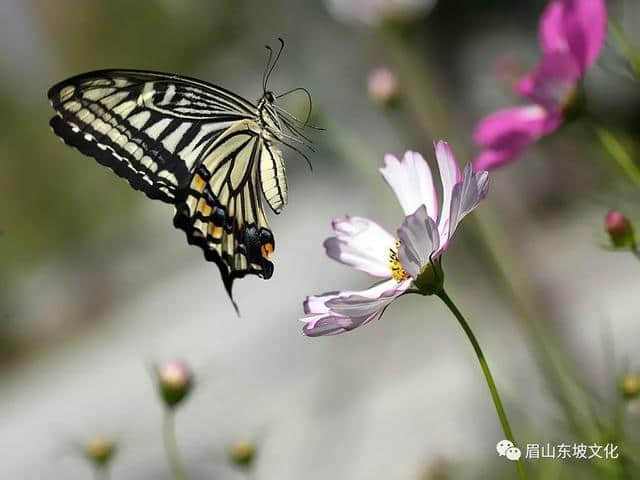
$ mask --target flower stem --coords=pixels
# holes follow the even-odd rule
[[[602,145],[627,176],[631,182],[640,188],[640,169],[636,164],[624,147],[622,143],[609,131],[600,127],[595,127],[596,133]]]
[[[95,468],[94,469],[94,479],[97,480],[109,480],[110,478],[110,474],[108,468],[104,466],[100,466]]]
[[[166,409],[164,417],[163,428],[163,435],[166,453],[168,462],[171,469],[174,480],[187,480],[188,478],[179,455],[175,434],[175,418],[174,413],[171,409]]]
[[[472,330],[462,314],[442,287],[437,294],[447,306],[456,318],[466,334],[474,349],[484,375],[506,439],[510,441],[515,445],[516,443],[497,389],[487,362],[479,344]],[[522,459],[517,459],[516,466],[520,480],[526,480],[527,476]]]

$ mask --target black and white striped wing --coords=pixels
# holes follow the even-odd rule
[[[132,70],[102,70],[76,76],[55,85],[48,91],[48,97],[57,114],[50,123],[55,133],[67,143],[95,159],[129,181],[132,187],[142,191],[151,198],[174,203],[179,189],[189,183],[192,173],[220,135],[239,121],[257,119],[259,115],[255,105],[224,89],[202,81],[170,74]]]
[[[175,226],[185,231],[189,242],[202,248],[207,260],[214,261],[219,266],[225,286],[230,296],[233,280],[249,274],[255,274],[266,279],[270,278],[274,268],[269,258],[274,249],[274,238],[267,221],[263,207],[262,198],[263,194],[273,209],[278,210],[286,201],[286,183],[281,151],[262,138],[250,122],[239,122],[216,139],[191,178],[188,188],[182,191],[176,203]]]

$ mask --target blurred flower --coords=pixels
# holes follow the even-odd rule
[[[629,219],[620,212],[616,210],[610,210],[605,217],[605,228],[614,246],[620,248],[634,248],[636,244],[633,228]]]
[[[546,8],[540,20],[539,41],[542,51],[542,58],[535,70],[522,78],[517,89],[520,95],[534,102],[533,105],[507,108],[493,113],[481,120],[474,133],[475,142],[486,148],[474,161],[474,169],[487,170],[499,167],[511,162],[530,144],[541,137],[554,131],[573,114],[579,103],[579,85],[587,70],[596,60],[604,43],[606,32],[606,9],[604,0],[554,0]]]
[[[250,441],[242,440],[244,441],[238,441],[232,444],[230,449],[229,456],[232,463],[236,466],[245,469],[251,468],[257,452],[255,444]]]
[[[172,408],[176,406],[188,395],[192,388],[193,384],[193,375],[187,364],[181,361],[165,362],[156,367],[156,373],[158,388],[161,396],[167,407]]]
[[[342,21],[361,23],[372,26],[378,25],[388,20],[406,23],[424,14],[433,7],[437,0],[327,0],[329,11]]]
[[[379,318],[390,303],[409,289],[412,284],[424,294],[435,293],[442,285],[443,275],[439,259],[447,249],[458,223],[479,204],[488,191],[488,172],[473,172],[470,164],[461,173],[454,155],[446,141],[437,141],[435,148],[443,189],[442,209],[440,214],[437,195],[429,166],[420,154],[408,151],[400,161],[392,155],[385,156],[385,165],[380,171],[397,196],[406,216],[395,236],[376,223],[366,218],[349,216],[334,219],[332,224],[335,235],[324,242],[327,255],[337,261],[380,279],[380,283],[364,291],[342,291],[307,297],[304,303],[305,314],[303,332],[309,336],[333,335],[346,332]]]
[[[640,394],[640,375],[633,373],[627,373],[621,377],[620,382],[620,388],[622,393],[624,397],[628,399],[632,399],[637,398]]]
[[[396,101],[398,97],[398,80],[396,75],[392,70],[387,67],[379,67],[372,71],[368,77],[368,92],[371,99],[375,102],[382,105],[389,105]]]
[[[107,467],[114,456],[116,451],[116,445],[114,441],[106,438],[97,438],[88,442],[84,447],[85,456],[97,467]]]

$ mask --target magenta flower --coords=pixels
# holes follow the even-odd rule
[[[476,170],[490,170],[504,165],[516,159],[528,145],[557,129],[567,117],[568,110],[573,106],[579,85],[587,70],[597,58],[604,43],[606,32],[606,9],[604,0],[553,0],[546,8],[540,20],[539,41],[543,56],[536,69],[520,80],[517,90],[520,95],[535,103],[527,106],[506,108],[492,113],[479,122],[474,133],[474,141],[486,149],[472,162]]]
[[[440,257],[446,250],[459,222],[479,204],[488,192],[488,173],[483,171],[474,173],[470,164],[461,173],[454,155],[446,141],[439,141],[434,145],[443,189],[442,209],[439,213],[438,199],[429,166],[419,153],[407,151],[401,161],[392,155],[385,155],[385,166],[379,170],[395,193],[406,216],[395,236],[373,221],[361,217],[347,216],[334,219],[332,223],[335,236],[328,238],[324,244],[328,256],[339,262],[362,271],[382,281],[376,285],[364,291],[341,291],[306,297],[304,304],[305,314],[303,332],[309,336],[333,335],[346,332],[379,318],[388,305],[413,285],[425,292],[429,282],[434,286],[441,277]]]

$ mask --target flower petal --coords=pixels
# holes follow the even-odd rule
[[[515,161],[522,151],[522,150],[505,149],[503,150],[486,150],[480,153],[473,161],[473,165],[474,171],[488,171],[493,170]]]
[[[311,317],[304,318],[303,334],[310,337],[325,336],[334,335],[348,331],[352,325],[351,319],[337,315],[328,314],[326,315],[318,315]]]
[[[429,264],[431,254],[438,250],[439,246],[439,238],[438,229],[433,219],[427,215],[426,209],[422,206],[413,214],[407,216],[397,232],[400,243],[400,247],[398,251],[398,258],[405,270],[411,277],[415,279],[425,265]]]
[[[363,291],[348,291],[326,294],[321,296],[309,297],[305,303],[305,312],[311,314],[310,310],[317,310],[316,314],[302,319],[305,324],[303,328],[303,333],[308,336],[318,336],[333,335],[346,332],[365,324],[379,317],[387,306],[396,298],[407,290],[411,281],[396,282],[395,280],[390,280]]]
[[[407,151],[401,160],[390,154],[385,155],[385,166],[379,170],[393,190],[403,210],[406,215],[413,214],[420,205],[426,205],[428,214],[433,218],[437,218],[438,210],[437,194],[433,184],[431,170],[421,154],[411,151]]]
[[[564,11],[565,9],[563,1],[551,1],[545,9],[540,19],[539,27],[538,38],[543,54],[558,52],[568,52],[569,48],[563,24]]]
[[[395,239],[389,232],[376,223],[366,218],[353,216],[344,216],[333,220],[332,225],[336,235],[325,240],[324,245],[327,255],[337,261],[362,271],[376,277],[389,278],[391,274],[389,263],[389,251],[395,247]]]
[[[448,228],[441,230],[441,251],[446,250],[449,241],[453,235],[460,221],[478,205],[487,195],[489,183],[487,171],[480,171],[474,172],[471,165],[467,164],[463,172],[463,180],[454,187],[451,202],[451,214],[449,219]]]
[[[599,54],[605,41],[607,17],[605,0],[554,0],[545,10],[541,18],[539,36],[540,43],[544,54],[560,52],[570,54],[577,65],[581,74],[595,61]]]
[[[443,190],[443,196],[442,211],[440,215],[439,224],[442,224],[448,220],[452,189],[461,179],[461,173],[456,158],[447,142],[440,140],[434,144],[436,157],[438,164]]]
[[[500,110],[489,115],[480,121],[476,127],[474,134],[475,142],[489,149],[481,154],[473,161],[475,170],[490,170],[515,160],[520,153],[530,144],[542,136],[551,132],[558,128],[563,119],[558,111],[551,112],[538,105],[530,105],[523,107],[513,107]]]
[[[533,72],[522,78],[518,86],[519,94],[543,106],[549,110],[561,110],[571,98],[577,87],[581,74],[578,64],[569,53],[556,52],[545,55],[540,63]]]

